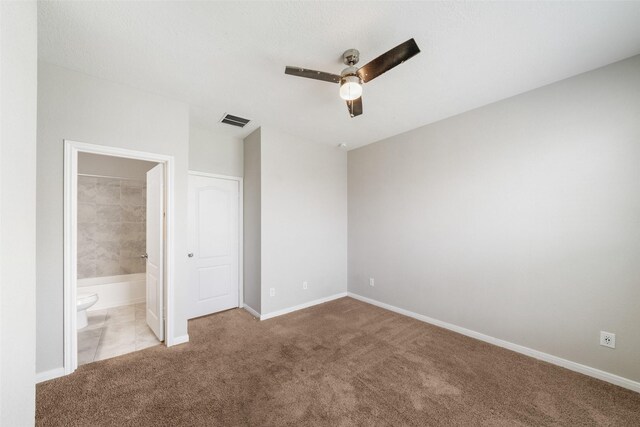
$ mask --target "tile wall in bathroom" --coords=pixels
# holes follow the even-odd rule
[[[111,178],[101,178],[79,175],[78,180],[78,279],[137,273],[145,272],[145,261],[139,256],[145,253],[146,239],[146,183],[142,181]]]

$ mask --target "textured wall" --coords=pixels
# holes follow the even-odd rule
[[[35,399],[34,376],[36,342],[35,337],[36,320],[35,299],[36,268],[34,257],[36,249],[36,144],[37,56],[37,5],[34,1],[12,2],[0,1],[0,135],[0,426],[33,426],[35,414]]]
[[[187,334],[185,303],[187,287],[179,285],[187,280],[187,200],[189,113],[187,104],[52,65],[40,62],[38,70],[38,119],[37,234],[36,260],[37,264],[37,373],[61,367],[63,363],[63,180],[63,139],[173,156],[175,161],[174,180],[174,244],[175,318],[173,337],[182,337]]]
[[[270,128],[261,127],[244,139],[244,291],[245,303],[263,315],[341,293],[346,292],[347,258],[347,234],[346,151],[307,141]],[[275,288],[275,295],[270,295],[270,288]],[[305,290],[302,285],[306,281],[309,287]]]
[[[145,181],[110,178],[100,178],[88,176],[78,176],[78,279],[126,274],[141,273],[145,271],[145,261],[139,256],[145,253],[146,241],[146,185]]]
[[[243,140],[231,135],[235,130],[231,131],[227,129],[217,129],[214,131],[191,126],[189,138],[189,170],[224,175],[242,177],[244,168],[243,163]],[[226,126],[218,124],[219,127]]]
[[[640,322],[640,219],[640,55],[630,59],[490,105],[349,152],[349,290],[392,305],[635,380],[640,380],[640,336],[637,329]],[[617,333],[617,349],[599,346],[600,330]],[[375,287],[369,286],[369,277],[375,278]]]
[[[243,234],[244,240],[243,248],[244,252],[243,266],[244,272],[244,303],[261,313],[261,190],[261,129],[258,128],[245,138],[243,145],[244,154],[243,209],[244,230]]]
[[[266,314],[337,294],[346,292],[347,282],[347,153],[337,147],[314,143],[271,128],[261,127],[261,158],[261,314]],[[269,288],[275,288],[276,296],[270,296]],[[308,281],[308,289],[303,289],[303,281]]]

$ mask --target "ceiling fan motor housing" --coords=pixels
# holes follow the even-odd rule
[[[358,63],[359,59],[359,51],[356,49],[347,49],[343,54],[343,62],[347,65],[352,66]]]
[[[341,76],[344,80],[345,77],[352,76],[357,76],[357,74],[358,68],[354,66],[350,66],[341,71]]]

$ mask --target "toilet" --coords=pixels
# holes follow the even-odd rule
[[[95,293],[77,293],[77,329],[82,329],[88,325],[87,309],[94,305],[98,300],[98,295]]]

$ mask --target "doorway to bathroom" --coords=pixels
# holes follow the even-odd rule
[[[157,209],[160,201],[158,179],[162,177],[162,166],[154,162],[88,153],[78,153],[77,199],[77,286],[76,290],[77,318],[78,365],[117,356],[159,344],[163,338],[161,325],[154,306],[155,301],[148,301],[151,306],[147,311],[147,297],[156,287],[159,259],[156,248],[162,236],[162,230],[155,224],[147,224],[156,220],[152,212],[148,212],[152,218],[147,218],[148,202]],[[147,240],[151,240],[149,250],[147,250]],[[148,180],[157,181],[148,186]],[[153,278],[147,281],[147,273]],[[153,252],[150,263],[149,251]]]
[[[172,243],[170,238],[172,202],[172,157],[74,142],[65,141],[65,374],[71,373],[80,365],[117,356],[161,344],[166,338],[169,345],[173,305],[168,295],[171,291]]]

